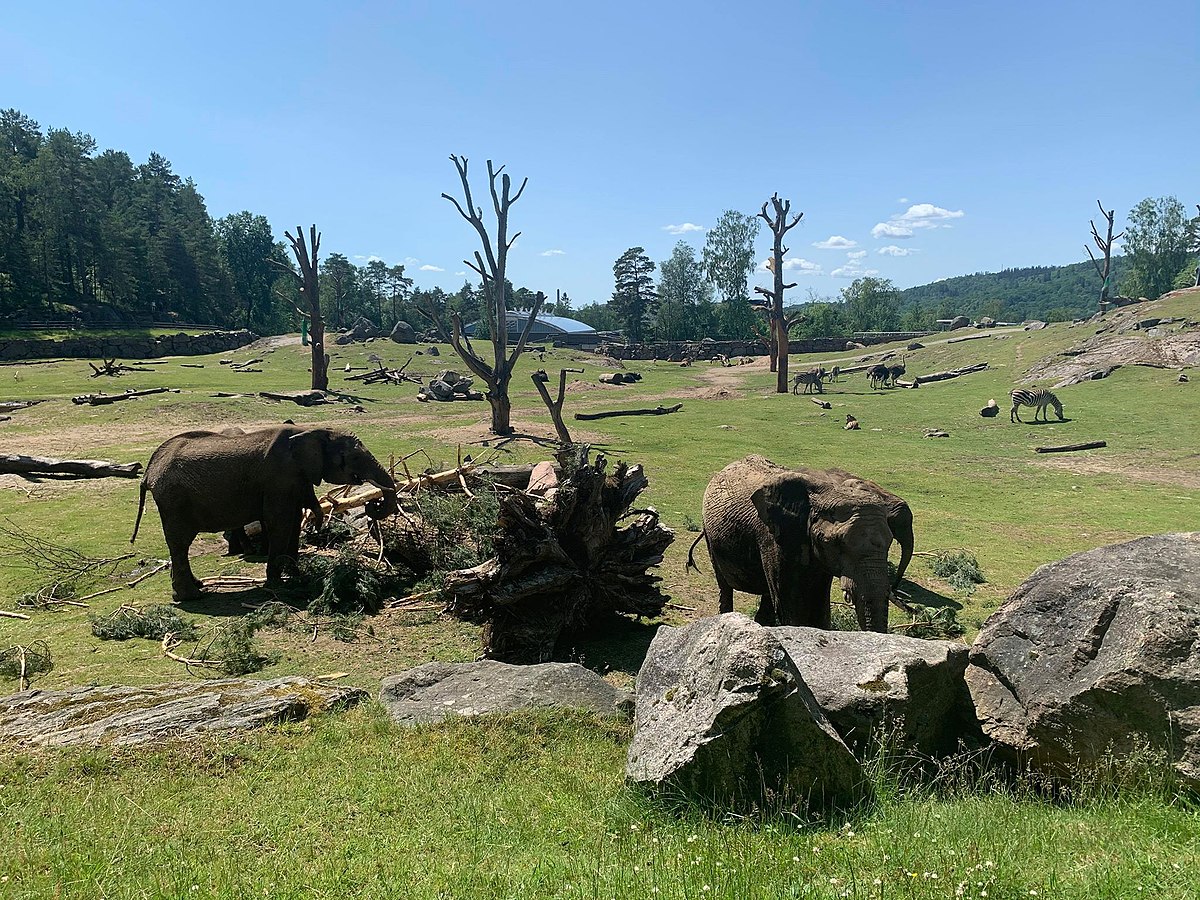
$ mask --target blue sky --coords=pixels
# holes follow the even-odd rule
[[[530,184],[512,214],[512,227],[524,232],[509,261],[513,283],[548,292],[563,289],[579,304],[609,298],[616,257],[637,244],[661,262],[680,238],[702,247],[707,229],[727,207],[754,213],[775,190],[806,214],[788,240],[793,299],[834,294],[858,273],[876,272],[903,287],[957,274],[1081,260],[1097,198],[1118,211],[1118,223],[1142,197],[1175,194],[1190,208],[1200,200],[1200,7],[1194,0],[1131,3],[1093,2],[548,3],[522,2],[203,3],[57,2],[6,4],[0,23],[0,106],[17,108],[43,125],[82,131],[140,161],[156,150],[197,183],[214,217],[245,209],[267,216],[276,230],[317,222],[325,251],[406,263],[420,286],[458,287],[475,235],[440,193],[459,189],[449,153],[469,156],[478,196],[488,157]]]

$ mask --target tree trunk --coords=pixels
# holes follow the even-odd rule
[[[514,430],[511,425],[511,401],[508,394],[508,380],[504,379],[503,383],[498,382],[486,392],[486,397],[491,407],[492,417],[492,433],[501,436],[511,435]]]

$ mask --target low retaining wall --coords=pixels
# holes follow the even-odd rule
[[[711,359],[721,355],[730,357],[767,355],[769,351],[766,341],[757,340],[652,342],[640,344],[602,344],[597,352],[618,359],[681,361],[686,358],[699,359]],[[915,339],[925,336],[929,332],[903,332],[899,333],[858,333],[852,336],[818,338],[789,341],[789,354],[826,353],[845,353],[850,342],[868,345]]]
[[[156,337],[149,335],[83,336],[61,339],[22,339],[0,340],[0,360],[15,360],[60,358],[109,359],[144,359],[178,355],[200,355],[230,351],[244,346],[258,339],[258,334],[245,330],[231,331],[216,331],[194,334],[181,333]]]

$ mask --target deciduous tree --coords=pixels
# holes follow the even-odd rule
[[[1176,276],[1188,260],[1188,222],[1183,205],[1176,197],[1145,198],[1130,212],[1128,225],[1125,232],[1124,247],[1129,266],[1124,288],[1132,296],[1143,296],[1154,300],[1171,289]]]
[[[721,308],[717,313],[726,337],[741,338],[749,336],[752,332],[753,314],[749,307],[748,281],[755,264],[754,243],[759,231],[757,216],[743,214],[735,210],[726,210],[708,234],[701,258],[701,264],[708,278],[715,286],[721,298]]]

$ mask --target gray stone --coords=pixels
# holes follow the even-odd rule
[[[1011,755],[1053,775],[1067,777],[1115,755],[1121,756],[1146,746],[1169,754],[1179,775],[1193,787],[1200,787],[1200,532],[1147,537],[1078,554],[1040,568],[987,620],[972,649],[966,677],[984,733]]]
[[[948,325],[948,330],[955,330],[969,326],[971,324],[969,319],[965,316],[960,315],[953,318]]]
[[[382,679],[379,699],[394,720],[405,725],[438,722],[452,716],[473,716],[490,713],[503,713],[521,709],[559,707],[584,709],[604,715],[626,714],[633,700],[629,693],[618,689],[590,670],[574,663],[545,663],[527,666],[484,660],[470,663],[428,663],[404,673]]]
[[[97,686],[55,690],[29,690],[0,698],[0,741],[41,746],[89,745],[128,746],[209,733],[252,729],[277,722],[302,720],[314,712],[351,705],[369,697],[365,691],[355,688],[336,687],[301,677],[288,677],[269,680],[224,679],[134,686]]]
[[[389,336],[392,341],[401,344],[416,344],[416,337],[414,329],[409,323],[402,321],[398,321],[393,328]]]
[[[806,627],[777,627],[769,629],[776,635],[837,732],[858,755],[868,750],[881,728],[887,741],[934,757],[956,752],[962,740],[975,745],[981,740],[970,695],[963,677],[968,661],[969,648],[964,644],[869,632],[828,631]]]
[[[1027,322],[1024,326],[1024,330],[1033,331],[1041,330],[1047,327],[1047,323],[1039,320],[1034,320]]]
[[[381,335],[377,326],[370,320],[365,317],[359,317],[349,329],[335,338],[335,344],[344,345],[357,342],[363,342]]]
[[[782,792],[820,806],[852,802],[869,789],[860,767],[825,715],[776,635],[739,613],[730,613],[679,627],[661,627],[651,644],[636,683],[635,731],[628,753],[626,773],[630,781],[645,787],[679,792],[721,806],[761,804],[765,792]]]

